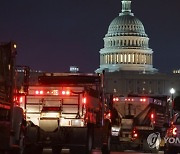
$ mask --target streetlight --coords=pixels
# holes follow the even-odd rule
[[[172,102],[173,100],[173,96],[175,92],[175,90],[176,89],[172,88],[170,90],[171,98]]]
[[[171,107],[170,112],[171,117],[172,117],[174,113],[173,112],[173,103],[174,99],[173,96],[175,92],[175,89],[173,88],[170,89],[171,98],[171,102],[170,109]]]

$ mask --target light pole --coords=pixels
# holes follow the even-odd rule
[[[174,99],[173,96],[174,98],[175,89],[173,88],[170,89],[171,99],[171,106],[170,104],[171,112],[170,110],[171,114],[171,118],[173,115],[173,103]]]
[[[172,103],[174,99],[173,96],[175,92],[175,90],[176,89],[172,88],[170,89],[171,99]]]

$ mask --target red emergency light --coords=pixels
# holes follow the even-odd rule
[[[132,98],[125,98],[125,101],[128,101],[131,102],[135,100]]]
[[[140,101],[142,102],[146,102],[148,100],[145,98],[141,98]]]
[[[35,92],[35,95],[45,95],[43,94],[52,95],[60,95],[58,94],[65,95],[69,95],[72,93],[68,90],[64,91],[66,90],[64,90],[60,92],[58,91],[60,90],[52,90],[48,91],[50,90],[45,91],[41,90],[35,90],[34,94]]]
[[[37,95],[43,95],[44,93],[44,91],[42,90],[36,90],[35,93]]]
[[[64,91],[62,91],[62,95],[65,95],[67,93]]]
[[[35,93],[37,95],[39,95],[39,90],[36,90]]]
[[[66,91],[62,91],[61,94],[64,95],[70,95],[70,91],[68,90]]]
[[[118,102],[119,100],[119,98],[118,97],[114,97],[113,100],[114,102]]]
[[[66,91],[66,95],[70,95],[70,91]]]

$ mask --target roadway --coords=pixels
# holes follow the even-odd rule
[[[143,154],[145,153],[139,152],[138,152],[130,150],[127,150],[123,152],[112,152],[109,154]],[[51,154],[52,153],[51,149],[44,149],[43,152],[43,154]],[[70,154],[68,149],[63,149],[61,154]],[[98,150],[93,150],[92,154],[103,154]],[[163,154],[165,153],[161,151],[160,153],[159,151],[159,154]],[[146,154],[148,154],[147,152]]]

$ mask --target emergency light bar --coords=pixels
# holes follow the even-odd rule
[[[113,100],[113,102],[146,102],[149,100],[146,98],[142,98],[144,97],[140,98],[134,97],[135,98],[129,97],[114,97]]]
[[[47,91],[39,90],[35,90],[34,93],[36,95],[67,95],[65,96],[70,95],[71,95],[71,92],[68,90],[61,90],[63,91],[55,90],[45,90]]]

